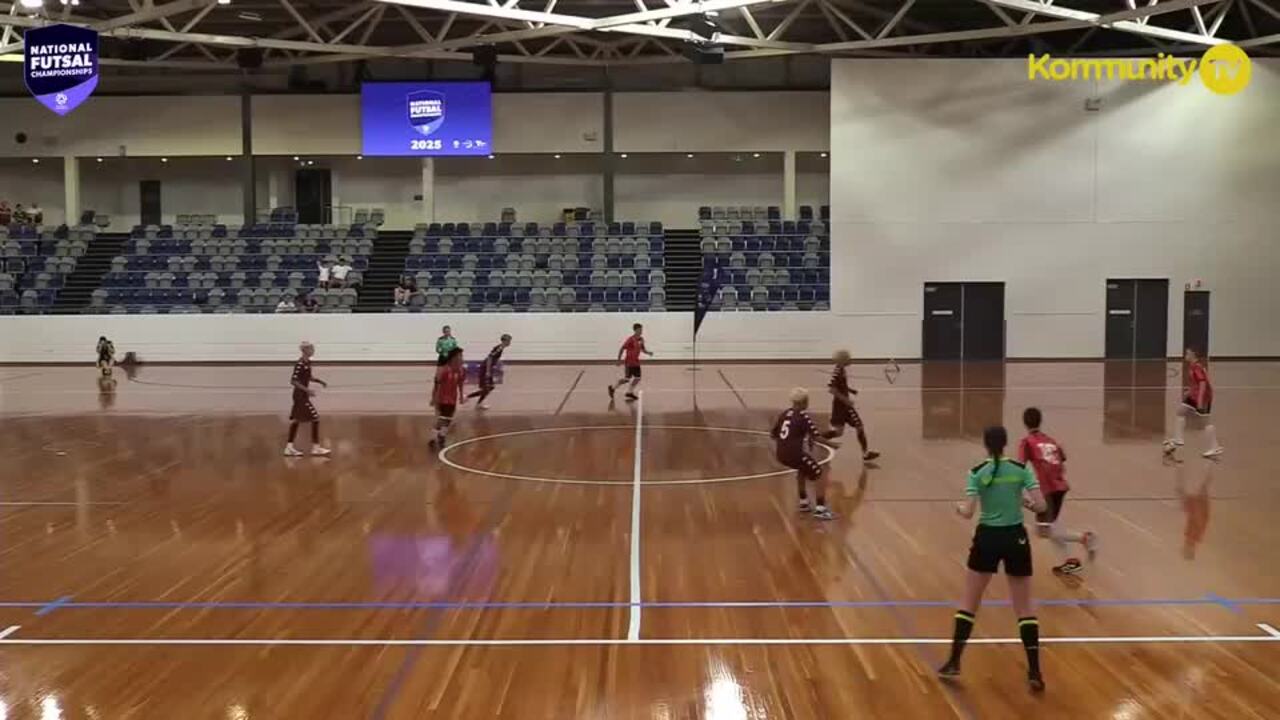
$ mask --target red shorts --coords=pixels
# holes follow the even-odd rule
[[[446,419],[451,419],[454,417],[456,410],[456,405],[437,405],[437,416]]]

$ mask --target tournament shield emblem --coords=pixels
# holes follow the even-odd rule
[[[62,24],[30,29],[24,35],[24,78],[27,88],[38,101],[59,115],[65,115],[87,100],[97,87],[99,76],[99,34],[95,30]]]
[[[418,132],[425,136],[429,136],[441,127],[445,119],[445,94],[433,91],[419,91],[407,94],[407,110],[409,123]]]

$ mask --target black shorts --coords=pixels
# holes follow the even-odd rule
[[[293,401],[290,416],[290,420],[296,422],[316,422],[319,418],[318,414],[309,396],[303,393],[295,392],[293,397]]]
[[[479,389],[485,392],[489,392],[495,389],[495,385],[492,374],[491,372],[486,372],[482,367],[478,379],[478,383]]]
[[[793,455],[789,456],[778,456],[779,462],[789,468],[796,470],[801,478],[808,480],[815,480],[820,477],[822,470],[821,466],[816,459],[807,453],[803,453],[798,456]]]
[[[831,415],[831,424],[832,428],[839,428],[845,425],[848,425],[857,429],[863,429],[863,423],[856,409],[850,405],[847,405],[837,400],[833,404]]]
[[[1031,546],[1025,529],[1022,525],[1004,526],[994,526],[980,525],[976,529],[969,555],[967,567],[976,572],[991,574],[996,573],[1003,562],[1005,575],[1016,577],[1030,577],[1033,573]]]
[[[642,376],[641,366],[637,365],[633,366],[625,366],[625,371],[624,378],[629,380],[632,379],[640,379]]]
[[[437,416],[441,418],[450,419],[454,417],[456,410],[456,405],[437,405]]]
[[[1067,493],[1066,489],[1049,493],[1045,495],[1046,506],[1046,511],[1042,513],[1037,513],[1036,517],[1037,523],[1044,525],[1052,524],[1057,521],[1063,506]]]

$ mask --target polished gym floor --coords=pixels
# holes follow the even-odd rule
[[[822,523],[796,513],[794,480],[775,463],[767,431],[793,385],[810,387],[820,423],[828,412],[823,364],[647,365],[641,403],[610,405],[604,389],[617,371],[604,365],[510,365],[486,412],[463,408],[444,452],[429,450],[431,366],[327,366],[320,347],[314,373],[332,386],[315,397],[331,458],[281,457],[290,399],[289,366],[146,366],[102,384],[92,368],[0,367],[0,719],[39,720],[340,718],[733,719],[782,718],[1280,718],[1280,485],[1278,478],[1280,363],[1216,362],[1215,419],[1227,452],[1217,463],[1198,457],[1203,438],[1193,432],[1176,462],[1160,454],[1180,385],[1178,365],[1157,363],[1028,363],[850,368],[879,462],[864,468],[851,435],[831,457],[835,522]],[[1021,409],[1034,403],[1068,453],[1069,496],[1062,524],[1099,533],[1102,552],[1080,577],[1059,578],[1049,571],[1060,559],[1047,541],[1033,540],[1047,693],[1030,695],[1003,579],[994,581],[959,682],[944,686],[932,671],[944,659],[973,525],[952,513],[986,424],[1004,421],[1016,439]]]

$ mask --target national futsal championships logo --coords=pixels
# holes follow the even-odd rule
[[[1197,74],[1205,87],[1216,94],[1231,95],[1242,91],[1251,81],[1251,60],[1241,48],[1230,44],[1212,46],[1199,60],[1174,57],[1161,52],[1156,58],[1138,59],[1114,59],[1054,58],[1048,54],[1028,56],[1028,80],[1069,81],[1115,79],[1138,81],[1175,83],[1186,86]]]

